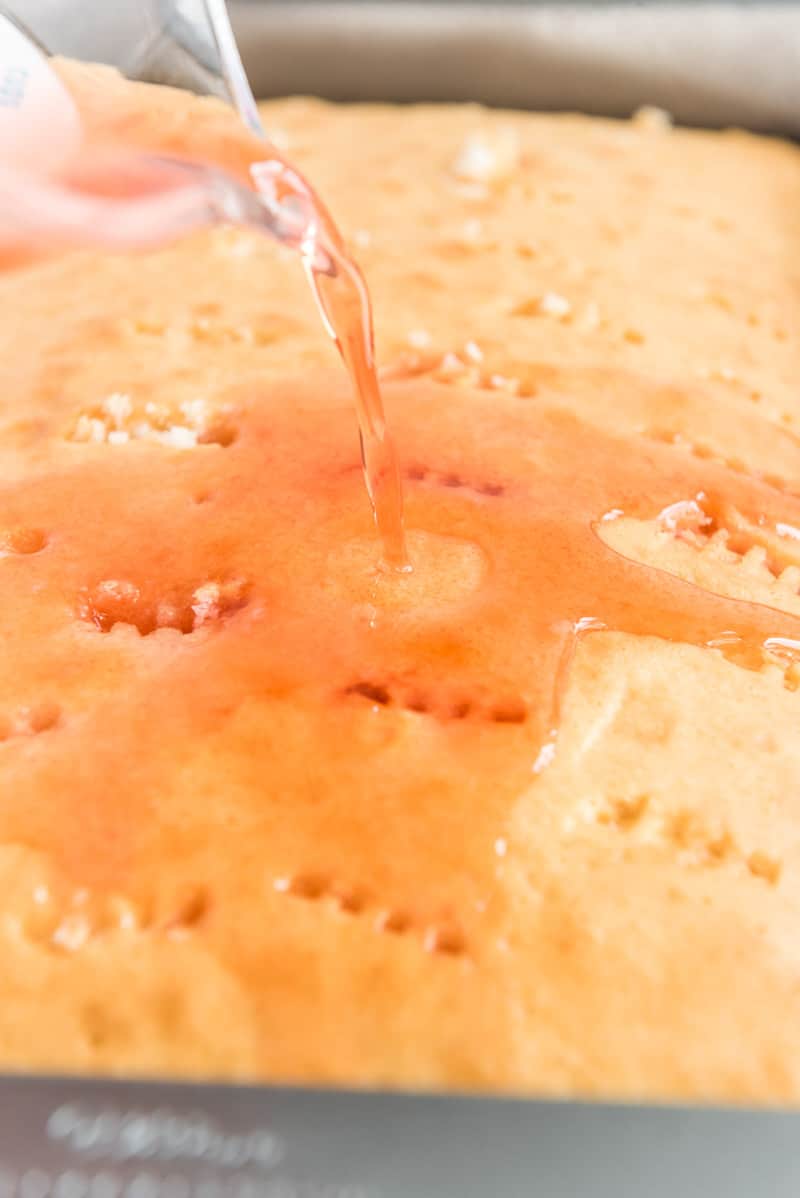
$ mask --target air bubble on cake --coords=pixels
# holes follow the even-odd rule
[[[185,595],[168,595],[156,600],[144,597],[139,587],[127,580],[106,579],[81,594],[78,603],[78,615],[103,633],[109,633],[118,625],[132,625],[143,637],[162,629],[174,629],[183,634],[190,634],[210,624],[214,624],[233,614],[246,605],[248,596],[248,584],[242,579],[235,578],[227,580],[209,580]]]
[[[236,430],[230,409],[212,410],[206,400],[199,398],[182,401],[175,405],[160,404],[153,401],[135,403],[127,393],[115,392],[90,407],[79,416],[71,437],[75,442],[92,443],[104,443],[113,446],[121,446],[133,441],[153,442],[175,449],[191,449],[201,445],[229,446],[236,439]]]

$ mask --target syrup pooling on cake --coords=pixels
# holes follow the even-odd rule
[[[515,799],[531,784],[556,724],[576,641],[603,628],[707,647],[752,670],[800,638],[800,619],[766,607],[726,599],[618,555],[599,536],[609,511],[651,519],[681,501],[737,513],[763,528],[799,523],[800,500],[661,443],[603,435],[564,413],[536,411],[508,397],[487,406],[483,394],[415,380],[386,388],[406,459],[428,465],[425,477],[409,484],[408,515],[416,571],[393,587],[363,550],[370,531],[348,427],[348,396],[327,376],[231,397],[238,409],[239,436],[227,449],[203,445],[183,454],[152,446],[98,447],[72,470],[15,486],[0,497],[0,527],[37,527],[47,534],[41,552],[4,558],[0,572],[0,605],[8,643],[3,704],[9,710],[45,697],[60,706],[59,723],[35,739],[8,739],[9,784],[2,810],[2,836],[46,849],[57,868],[92,889],[147,895],[164,851],[189,861],[213,854],[215,876],[225,876],[227,855],[247,877],[266,879],[320,873],[370,889],[370,911],[406,909],[415,927],[454,926],[466,938],[492,888],[498,840]],[[208,756],[225,779],[222,791],[200,795],[184,817],[172,796],[185,791],[185,773]],[[46,810],[25,798],[35,791],[59,796]],[[238,968],[259,969],[242,946]]]
[[[402,486],[393,441],[386,423],[374,356],[374,340],[371,304],[366,283],[325,206],[303,176],[222,109],[217,121],[206,121],[197,131],[162,108],[165,89],[134,88],[112,72],[63,63],[61,68],[79,106],[88,141],[119,148],[125,146],[216,165],[255,186],[275,218],[268,228],[286,245],[299,251],[326,328],[343,358],[354,392],[365,481],[382,543],[384,561],[389,567],[402,571],[410,568],[404,538]],[[94,152],[67,169],[75,185],[105,194],[147,187],[147,169],[137,170],[135,164],[121,174],[118,161],[111,176],[101,152]]]

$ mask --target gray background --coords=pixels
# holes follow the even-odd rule
[[[625,117],[644,103],[665,107],[682,123],[712,126],[737,125],[768,132],[800,134],[800,7],[792,4],[662,3],[486,2],[463,4],[453,0],[375,2],[371,0],[293,0],[233,0],[232,11],[246,65],[257,94],[266,96],[300,92],[347,100],[473,100],[500,106],[547,109],[572,109]]]

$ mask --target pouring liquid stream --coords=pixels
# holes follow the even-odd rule
[[[267,207],[273,206],[273,235],[288,207],[297,213],[300,222],[294,235],[287,231],[283,242],[297,245],[324,326],[337,347],[349,376],[355,400],[364,477],[383,549],[383,565],[392,571],[411,571],[404,533],[402,484],[394,445],[386,421],[374,357],[374,331],[369,291],[357,263],[350,257],[333,219],[303,175],[274,156],[251,167],[250,174]],[[233,35],[223,0],[207,0],[207,9],[221,55],[223,69],[231,96],[246,129],[260,139],[265,137],[259,113]]]
[[[403,492],[395,447],[386,420],[375,362],[372,312],[368,288],[359,267],[347,251],[338,229],[318,196],[300,174],[277,158],[255,164],[250,170],[262,200],[273,213],[272,230],[283,243],[298,250],[326,330],[335,343],[348,372],[354,393],[365,482],[382,544],[384,567],[401,572],[410,571],[403,521]]]

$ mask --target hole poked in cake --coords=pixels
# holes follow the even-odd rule
[[[419,463],[412,463],[404,470],[405,478],[412,482],[418,482],[450,489],[467,491],[474,495],[483,496],[490,498],[501,498],[506,492],[505,484],[492,480],[475,481],[453,471],[439,471]]]
[[[153,925],[148,903],[141,900],[136,902],[122,895],[97,893],[80,888],[67,895],[59,895],[47,891],[37,898],[38,908],[35,919],[28,920],[28,934],[50,951],[72,955],[104,936],[123,933],[135,933],[147,930]]]
[[[750,852],[746,860],[747,867],[751,875],[764,881],[770,885],[775,885],[779,882],[782,871],[782,863],[777,857],[762,851]]]
[[[798,591],[797,576],[800,572],[800,528],[786,522],[769,523],[764,520],[753,520],[729,505],[719,505],[702,493],[692,500],[674,503],[660,513],[656,522],[661,531],[671,533],[700,551],[714,544],[730,560],[736,560],[741,568],[754,575],[765,573],[775,580],[786,580],[794,592]]]
[[[715,870],[723,868],[747,872],[751,878],[772,886],[779,882],[784,867],[780,857],[764,849],[753,849],[743,844],[722,814],[715,817],[686,806],[665,810],[664,802],[654,795],[634,792],[626,796],[608,796],[599,802],[587,801],[581,804],[581,820],[595,823],[630,842],[624,860],[637,861],[635,845],[643,846],[648,855],[658,844],[682,867],[692,870]]]
[[[166,627],[188,635],[203,627],[221,622],[243,608],[248,600],[249,586],[245,579],[235,578],[224,580],[209,580],[189,591],[176,591],[155,597],[128,580],[107,579],[86,590],[78,597],[78,615],[103,633],[108,633],[118,625],[132,625],[144,637]]]
[[[126,393],[116,392],[83,409],[67,439],[84,443],[104,443],[116,447],[134,441],[154,442],[174,449],[188,449],[203,445],[230,446],[236,439],[237,431],[233,410],[227,407],[215,410],[205,399],[199,398],[173,403],[136,400]]]
[[[18,526],[0,531],[0,557],[9,556],[26,556],[36,554],[45,548],[47,541],[46,534],[40,529],[34,527]]]
[[[357,695],[365,699],[370,703],[385,706],[389,705],[392,701],[391,691],[385,685],[368,681],[363,681],[354,684],[346,690],[348,694]]]
[[[213,911],[213,895],[203,883],[184,882],[164,896],[143,894],[135,898],[115,892],[94,891],[83,887],[66,891],[58,886],[40,885],[35,888],[24,923],[27,938],[50,951],[73,955],[102,937],[148,933],[181,940],[198,932],[208,923]]]
[[[681,450],[702,461],[708,461],[723,467],[735,473],[755,478],[777,491],[792,495],[797,494],[797,488],[782,478],[772,473],[752,470],[739,458],[721,455],[704,442],[688,440],[681,432],[663,428],[651,428],[644,434],[648,439],[664,444],[672,445]]]
[[[763,850],[746,851],[738,845],[731,831],[727,827],[706,828],[691,811],[679,811],[668,824],[669,835],[680,851],[685,863],[697,866],[712,866],[729,865],[744,866],[751,877],[771,886],[778,885],[782,872],[782,863],[779,858]]]
[[[519,695],[492,695],[484,693],[480,688],[468,689],[427,685],[411,681],[367,678],[353,683],[342,692],[345,698],[364,701],[372,706],[397,709],[417,715],[430,717],[444,723],[468,721],[501,725],[519,725],[525,723],[528,717],[527,705]]]
[[[310,901],[330,900],[341,912],[351,915],[360,915],[370,906],[370,895],[366,888],[344,881],[335,879],[326,874],[318,872],[302,872],[288,877],[276,879],[274,889],[279,892],[301,900]]]
[[[637,794],[630,797],[626,796],[610,799],[608,803],[600,808],[597,813],[597,823],[612,826],[621,831],[630,831],[640,824],[646,816],[650,805],[650,796],[646,794]]]
[[[120,1019],[115,1009],[112,1005],[98,1001],[89,1001],[83,1005],[80,1011],[80,1022],[84,1038],[91,1049],[98,1051],[129,1043],[132,1029],[125,1021]]]
[[[412,929],[413,919],[409,912],[399,908],[395,908],[379,912],[376,922],[376,927],[379,932],[395,935],[402,935]]]
[[[433,925],[426,930],[423,942],[426,951],[437,954],[451,956],[462,956],[466,951],[467,946],[463,932],[455,923],[448,922],[437,925]]]
[[[168,320],[144,316],[122,318],[116,325],[118,333],[125,341],[162,342],[172,347],[182,347],[190,351],[193,345],[201,348],[227,346],[254,349],[269,347],[293,329],[297,323],[284,311],[264,314],[254,321],[241,321],[234,323],[225,318],[225,306],[215,302],[201,302],[189,306],[185,312]],[[247,257],[260,248],[258,239],[231,228],[224,248],[226,258]]]
[[[41,701],[18,709],[12,714],[0,713],[0,743],[18,737],[35,736],[55,729],[61,721],[62,716],[61,709],[57,703],[50,701]]]
[[[411,378],[428,377],[443,385],[487,391],[507,396],[527,399],[535,396],[540,388],[530,369],[510,375],[485,365],[483,352],[479,358],[469,352],[469,347],[477,343],[469,342],[466,347],[457,351],[449,350],[445,352],[403,353],[397,360],[380,369],[381,380],[402,380]]]
[[[411,911],[403,907],[387,907],[382,905],[367,888],[338,879],[325,871],[304,871],[275,879],[272,886],[276,892],[306,903],[324,903],[338,910],[342,916],[354,918],[370,917],[376,932],[396,937],[415,936],[427,952],[451,957],[464,956],[468,950],[467,938],[456,920],[446,919],[433,922],[416,917]]]
[[[517,317],[535,318],[546,317],[564,323],[570,323],[572,319],[572,304],[568,298],[557,292],[547,291],[540,295],[526,298],[516,303],[511,311],[511,315]]]
[[[208,918],[211,908],[211,895],[205,886],[195,884],[183,887],[175,897],[172,904],[173,908],[163,921],[163,928],[173,934],[185,934],[202,924]]]
[[[619,509],[608,513],[597,527],[604,542],[627,557],[687,578],[707,590],[767,605],[789,613],[798,613],[797,597],[800,593],[800,522],[789,512],[783,520],[781,508],[765,497],[761,506],[746,511],[725,500],[718,483],[713,491],[699,491],[693,498],[673,501],[652,518],[627,517]],[[794,638],[767,637],[759,647],[723,628],[705,643],[734,663],[757,669],[777,661],[784,671],[784,686],[792,691],[800,678],[800,646]],[[746,467],[735,459],[727,468],[746,474]]]
[[[331,884],[329,878],[324,874],[313,872],[301,873],[276,879],[273,885],[276,891],[293,897],[311,901],[327,897]]]

